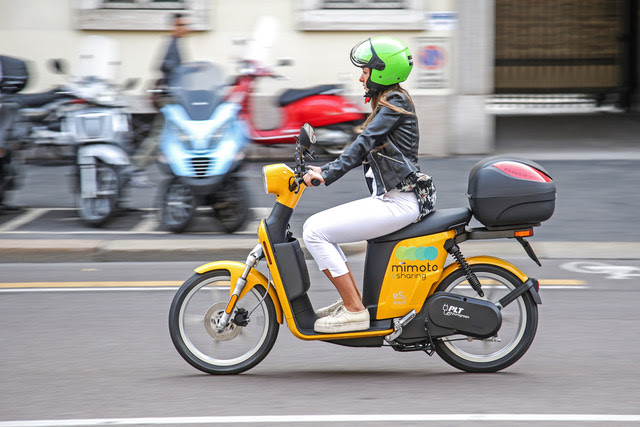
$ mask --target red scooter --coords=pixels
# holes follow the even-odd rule
[[[262,130],[257,128],[253,119],[254,114],[251,107],[251,96],[256,79],[264,77],[280,78],[273,70],[254,61],[244,60],[240,65],[241,72],[237,77],[231,89],[230,99],[242,106],[239,117],[247,123],[250,139],[255,143],[264,145],[283,144],[295,144],[299,129],[307,122],[316,129],[317,144],[326,154],[339,155],[356,139],[355,127],[365,120],[365,115],[358,107],[345,97],[341,96],[342,88],[337,85],[322,85],[304,89],[287,89],[276,100],[277,106],[281,111],[281,119],[277,129]],[[289,61],[283,60],[277,65],[289,65]]]

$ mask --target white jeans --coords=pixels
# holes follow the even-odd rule
[[[414,193],[401,192],[394,189],[381,196],[375,196],[350,202],[318,213],[308,218],[303,227],[303,238],[307,249],[314,259],[321,270],[328,270],[334,278],[348,273],[345,256],[338,244],[367,240],[382,236],[401,229],[416,220],[419,214],[419,206]]]

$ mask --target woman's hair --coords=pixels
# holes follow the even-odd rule
[[[387,95],[391,92],[396,91],[401,92],[406,95],[408,99],[412,102],[411,98],[407,91],[400,86],[400,84],[389,85],[386,89],[377,93],[371,98],[372,113],[367,118],[364,123],[359,126],[355,129],[357,133],[361,133],[369,124],[381,107],[386,107],[396,112],[403,113],[401,114],[415,115],[415,113],[406,110],[392,104],[387,101]]]

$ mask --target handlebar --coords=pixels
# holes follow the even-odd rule
[[[305,161],[305,156],[311,160],[315,160],[317,156],[314,151],[310,151],[301,145],[298,141],[298,137],[296,135],[296,151],[294,156],[296,161],[296,165],[294,171],[296,184],[299,185],[304,182],[303,177],[308,170]],[[319,179],[315,178],[310,182],[314,186],[318,186],[322,183]]]

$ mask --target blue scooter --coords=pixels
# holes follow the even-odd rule
[[[237,116],[241,106],[227,99],[229,85],[221,68],[208,62],[195,62],[182,65],[174,71],[169,82],[168,94],[173,99],[160,110],[166,120],[160,136],[160,165],[171,177],[161,188],[158,213],[160,222],[164,228],[177,233],[185,231],[190,224],[199,205],[209,205],[214,216],[225,231],[231,233],[241,228],[247,219],[249,210],[248,195],[239,174],[245,156],[243,151],[249,143],[244,123]]]

